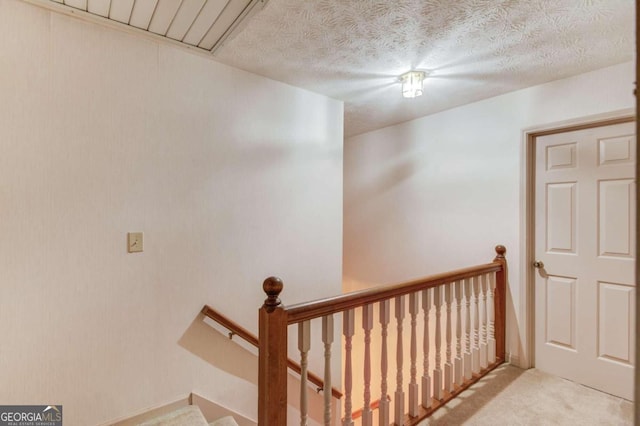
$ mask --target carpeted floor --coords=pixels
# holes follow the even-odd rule
[[[498,368],[438,411],[430,418],[419,425],[489,425],[493,426],[538,425],[578,425],[582,426],[597,425],[633,425],[633,403],[534,369],[524,370],[509,365],[505,365]]]

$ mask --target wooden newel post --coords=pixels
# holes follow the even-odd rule
[[[505,360],[506,322],[506,296],[507,274],[507,262],[505,257],[506,249],[503,245],[498,245],[494,248],[497,254],[494,260],[494,262],[502,263],[502,269],[496,273],[495,305],[495,328],[496,350],[496,357]]]
[[[276,277],[268,277],[263,284],[263,289],[268,296],[259,312],[259,354],[258,401],[258,425],[263,426],[286,426],[287,395],[287,313],[278,297],[284,287],[282,281]]]

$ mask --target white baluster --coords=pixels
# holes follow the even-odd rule
[[[488,303],[489,313],[488,340],[488,361],[491,365],[496,362],[496,351],[495,328],[495,286],[496,288],[495,279],[495,273],[491,273],[488,275],[489,279],[489,299]]]
[[[468,279],[464,280],[465,304],[465,349],[463,361],[464,369],[464,377],[467,381],[472,378],[472,356],[471,347],[472,343],[471,338],[472,338],[471,323],[471,289],[472,279]]]
[[[405,315],[405,305],[403,296],[397,296],[395,299],[395,315],[397,322],[397,334],[396,357],[397,364],[396,385],[394,410],[394,420],[396,425],[403,425],[404,415],[404,401],[403,378],[403,344],[402,339],[403,327],[402,323]]]
[[[310,348],[310,321],[305,321],[298,324],[298,347],[301,357],[301,363],[300,361],[301,368],[300,391],[300,426],[307,426],[308,416],[307,378],[308,376],[308,352]]]
[[[444,378],[444,389],[449,392],[453,391],[453,366],[451,360],[452,333],[451,318],[451,312],[452,292],[454,283],[449,283],[444,286],[444,292],[446,312],[446,324],[445,328],[446,344],[445,353]]]
[[[380,318],[382,343],[381,354],[381,394],[379,406],[379,422],[380,426],[389,426],[389,411],[388,388],[387,382],[388,366],[387,341],[388,331],[388,327],[390,320],[390,300],[384,300],[379,303],[379,312]]]
[[[462,301],[462,293],[463,281],[457,281],[454,288],[456,303],[456,356],[454,360],[454,381],[458,386],[462,385],[463,378],[462,359],[462,319],[461,315]]]
[[[487,302],[487,275],[477,278],[481,280],[481,293],[482,297],[481,306],[481,318],[480,351],[480,365],[481,369],[486,369],[488,364],[487,361],[488,352],[487,347]]]
[[[426,408],[430,408],[432,403],[431,392],[431,379],[429,369],[429,348],[430,344],[429,337],[429,318],[431,303],[431,289],[427,289],[422,291],[422,305],[424,320],[423,355],[423,365],[422,388],[422,405]]]
[[[349,310],[343,312],[343,334],[345,338],[345,367],[344,371],[345,377],[345,390],[344,394],[345,400],[345,414],[343,420],[343,426],[352,426],[354,423],[352,417],[352,358],[352,340],[355,328],[354,325],[354,310]]]
[[[332,314],[322,318],[322,340],[324,344],[324,387],[323,391],[324,405],[324,426],[331,426],[332,383],[331,380],[331,348],[334,338],[334,323]]]
[[[410,355],[411,359],[409,393],[409,416],[416,417],[419,413],[419,405],[418,401],[419,393],[419,388],[417,382],[417,333],[416,329],[417,323],[417,317],[419,309],[418,293],[411,293],[409,296],[409,311],[411,319],[411,340]]]
[[[362,415],[362,426],[372,426],[373,414],[371,408],[371,394],[370,390],[371,374],[371,357],[370,353],[371,331],[373,327],[373,305],[365,305],[362,310],[362,325],[364,332],[364,342],[365,346],[364,363],[364,403]]]
[[[479,330],[480,326],[479,319],[479,277],[473,277],[472,285],[473,295],[474,310],[473,319],[473,336],[472,359],[472,369],[473,373],[480,373],[480,360],[479,337],[480,339]]]
[[[436,310],[435,344],[435,368],[433,374],[433,397],[438,400],[443,400],[443,377],[441,366],[441,313],[442,297],[441,286],[434,287],[434,302]]]

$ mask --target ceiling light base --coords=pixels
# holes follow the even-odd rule
[[[404,98],[414,98],[423,95],[423,83],[426,76],[426,72],[422,71],[410,71],[400,76],[400,80],[402,83],[402,94]]]

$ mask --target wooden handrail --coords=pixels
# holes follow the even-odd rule
[[[247,330],[214,309],[208,305],[204,305],[201,311],[202,314],[215,321],[231,332],[230,339],[233,335],[237,335],[255,347],[259,349],[259,341],[257,337]],[[317,386],[318,391],[324,390],[324,382],[320,377],[311,372],[307,372],[308,380]],[[302,369],[300,365],[291,359],[287,359],[287,364],[289,368],[298,374],[301,374]],[[342,394],[337,388],[332,388],[331,392],[333,397],[338,399],[342,398]]]
[[[501,271],[502,263],[495,261],[491,263],[456,270],[449,272],[433,275],[420,279],[387,286],[353,292],[341,295],[293,305],[286,307],[288,324],[293,324],[359,307],[364,305],[389,299],[455,281],[487,273]]]
[[[201,312],[206,316],[213,320],[217,322],[235,335],[237,335],[255,347],[259,347],[258,338],[247,330],[242,327],[225,316],[215,310],[208,305],[204,305]]]
[[[399,284],[355,292],[342,295],[294,305],[287,307],[281,303],[279,297],[284,287],[282,281],[276,277],[269,277],[263,283],[263,290],[267,296],[259,313],[259,372],[258,423],[264,426],[282,426],[287,424],[287,388],[286,384],[287,370],[287,329],[289,325],[348,311],[375,303],[433,288],[495,272],[495,288],[493,292],[495,359],[480,372],[474,370],[472,378],[465,378],[461,385],[455,385],[455,389],[441,389],[444,393],[440,396],[432,398],[433,404],[426,407],[418,406],[419,413],[405,415],[405,424],[416,424],[500,364],[505,361],[505,342],[507,263],[505,257],[506,249],[502,244],[495,247],[496,255],[493,262],[461,269]],[[350,412],[351,398],[348,393],[346,403]],[[476,318],[475,331],[477,337],[480,326]],[[479,294],[475,294],[476,312]],[[439,337],[436,346],[440,352]],[[478,351],[477,340],[474,351]]]

